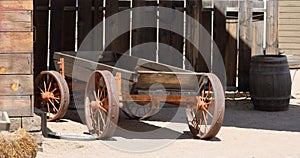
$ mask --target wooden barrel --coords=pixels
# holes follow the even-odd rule
[[[253,103],[256,110],[273,111],[279,111],[288,110],[291,93],[291,79],[290,75],[289,68],[286,56],[280,55],[268,55],[264,56],[262,55],[252,57],[250,67],[250,92]]]

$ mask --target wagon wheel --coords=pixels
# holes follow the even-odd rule
[[[189,128],[191,132],[195,138],[205,139],[209,139],[214,137],[218,132],[222,126],[224,114],[225,106],[224,92],[221,83],[218,78],[214,74],[208,73],[205,78],[202,82],[199,93],[201,95],[197,97],[197,104],[193,106],[186,109],[187,120],[188,122]]]
[[[47,121],[52,121],[63,118],[67,111],[70,99],[69,90],[66,82],[62,76],[58,72],[54,71],[42,71],[37,77],[35,81],[35,107],[47,112]]]
[[[117,125],[119,114],[119,102],[116,84],[116,82],[112,74],[108,71],[100,71],[98,70],[93,72],[88,81],[85,92],[85,104],[84,102],[86,123],[89,130],[90,134],[98,137],[99,138],[107,138],[113,135]]]
[[[152,102],[146,102],[148,103],[143,102],[125,101],[127,102],[123,102],[123,106],[122,110],[125,114],[127,116],[130,118],[137,119],[147,119],[154,115],[155,114],[161,109],[160,104],[161,103],[157,103],[153,104]]]

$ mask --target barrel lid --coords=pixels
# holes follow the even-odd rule
[[[251,59],[251,61],[258,62],[283,62],[281,61],[287,62],[287,57],[284,55],[255,55],[257,56],[253,56]]]

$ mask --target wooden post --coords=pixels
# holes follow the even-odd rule
[[[105,50],[110,51],[114,51],[122,53],[125,53],[129,48],[129,30],[128,32],[122,35],[119,35],[118,38],[114,39],[111,44],[107,43],[105,44],[109,44],[105,49]],[[107,19],[108,18],[113,15],[118,13],[120,8],[121,3],[125,8],[130,7],[130,3],[128,2],[122,2],[122,3],[117,0],[108,0],[110,1],[106,1],[106,11],[105,15]],[[130,15],[129,12],[126,16],[126,17],[128,20],[128,22],[126,23],[122,23],[117,20],[116,22],[109,26],[106,23],[106,28],[108,28],[112,31],[110,32],[109,33],[108,29],[106,29],[105,34],[106,32],[106,37],[111,37],[111,35],[117,34],[120,27],[125,27],[129,28]],[[119,18],[119,17],[120,16],[116,17]]]
[[[34,28],[35,34],[34,51],[34,75],[37,76],[41,71],[46,70],[47,70],[47,62],[48,42],[48,28],[49,4],[49,0],[34,0],[34,4],[35,8],[34,13],[34,19],[33,17],[34,22],[35,30]]]
[[[52,0],[51,3],[51,13],[50,32],[50,69],[52,70],[56,69],[55,68],[53,60],[53,56],[54,52],[59,51],[61,51],[63,43],[63,33],[64,15],[64,0]]]
[[[276,0],[269,0],[271,1],[267,1],[267,48],[266,53],[269,54],[278,54],[278,1]]]
[[[152,47],[142,46],[143,43],[153,42],[152,44],[156,43],[157,41],[157,29],[155,28],[139,28],[141,29],[137,29],[133,30],[132,35],[132,55],[154,61],[156,61],[156,55],[157,47],[152,45],[150,46]],[[155,10],[149,10],[144,16],[149,17],[142,19],[138,17],[142,16],[137,12],[133,12],[132,23],[133,26],[140,25],[148,21],[147,23],[151,22],[152,23],[156,25],[157,23],[157,17],[156,12],[157,14],[157,9],[153,9]],[[133,7],[153,6],[157,6],[157,1],[135,0],[133,0]],[[140,45],[140,47],[137,46]]]
[[[158,54],[159,62],[162,63],[182,68],[183,64],[182,56],[183,48],[183,37],[170,31],[168,31],[175,27],[179,27],[182,32],[181,32],[183,35],[184,27],[184,21],[183,12],[180,17],[176,17],[176,13],[175,12],[171,12],[171,14],[162,15],[164,14],[164,12],[160,12],[159,23],[160,26],[164,26],[170,28],[167,30],[160,29],[159,32],[159,43],[163,43],[167,45],[169,47],[161,47],[161,45],[160,45]],[[183,1],[160,1],[159,6],[160,6],[173,9],[179,8],[183,8],[185,6],[184,5]],[[180,20],[180,25],[178,26],[174,26],[179,22],[175,20]]]
[[[188,41],[186,41],[186,57],[188,64],[186,64],[186,69],[193,69],[198,72],[208,72],[208,67],[210,67],[210,63],[205,63],[204,57],[199,53],[201,53],[205,54],[209,53],[208,57],[209,55],[210,57],[211,48],[210,50],[211,39],[207,37],[203,37],[201,32],[204,31],[199,28],[197,28],[191,24],[187,23],[186,26],[186,35],[192,37],[193,43],[199,44],[208,52],[198,52],[198,51],[193,45],[193,44]],[[187,1],[187,15],[191,16],[192,17],[196,20],[209,32],[211,31],[211,11],[203,12],[202,0],[198,0],[200,1]]]
[[[252,0],[243,0],[245,1],[240,1],[240,5],[239,12],[240,13],[239,20],[240,25],[239,38],[239,62],[238,75],[239,77],[238,82],[239,80],[238,90],[243,91],[248,91],[249,89],[249,73],[251,57],[252,36],[252,11],[253,5]]]

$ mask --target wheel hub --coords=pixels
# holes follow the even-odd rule
[[[103,103],[100,101],[91,101],[90,105],[91,109],[92,109],[96,111],[100,110],[100,109],[104,111],[104,112],[108,112],[107,111],[103,106]]]
[[[198,99],[197,106],[197,110],[202,111],[208,110],[209,104],[199,98]]]
[[[53,93],[51,92],[44,92],[46,93],[41,93],[41,98],[44,100],[55,99],[55,97]]]

